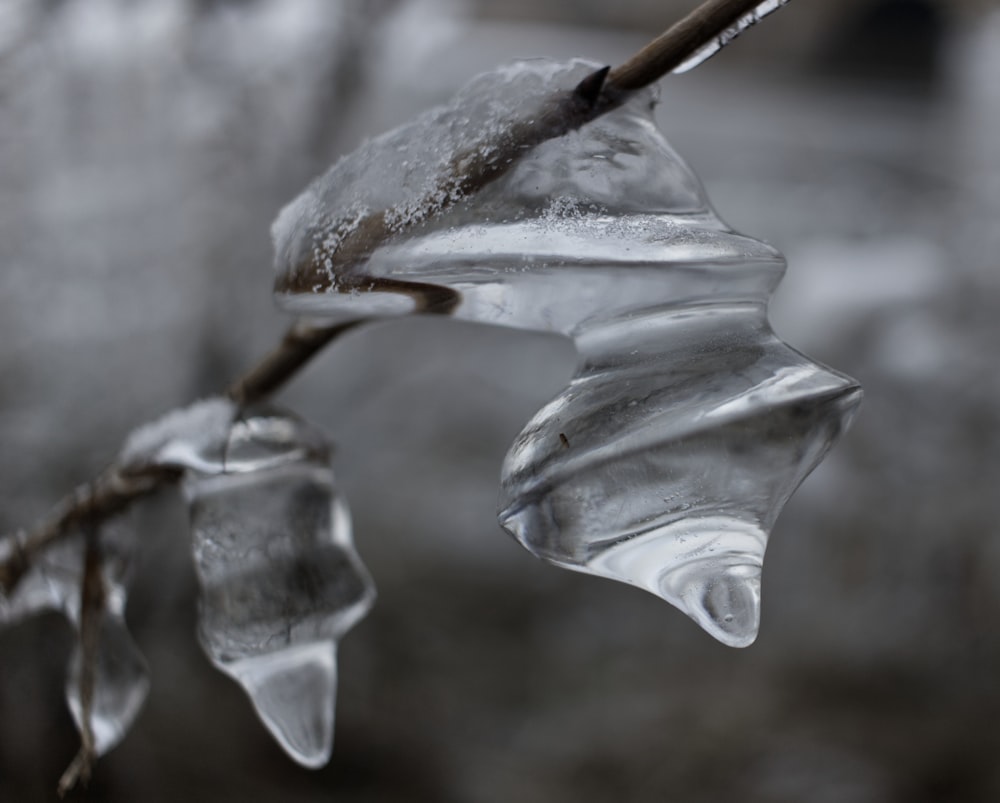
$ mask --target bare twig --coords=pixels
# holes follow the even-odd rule
[[[247,407],[265,398],[280,388],[332,340],[357,325],[360,321],[353,321],[342,325],[316,328],[297,323],[288,329],[277,347],[248,372],[229,387],[225,394],[240,407]]]
[[[541,113],[530,120],[514,121],[491,147],[454,156],[451,173],[433,193],[447,200],[426,206],[442,212],[457,200],[468,197],[506,173],[519,158],[538,145],[577,128],[622,104],[632,92],[653,83],[727,31],[735,22],[758,6],[761,0],[708,0],[616,69],[602,68],[586,78],[573,90],[555,95]],[[98,522],[128,507],[133,501],[179,479],[177,471],[157,470],[129,473],[114,464],[101,475],[61,501],[40,525],[18,538],[13,553],[0,564],[0,591],[9,594],[39,551],[77,528],[85,520]],[[447,287],[366,276],[358,270],[373,250],[391,236],[384,211],[365,218],[337,247],[337,261],[356,272],[342,274],[333,288],[328,272],[314,261],[304,263],[284,277],[275,288],[281,292],[328,290],[347,292],[359,289],[405,294],[414,299],[417,311],[448,315],[458,303],[457,295]],[[332,327],[292,326],[275,349],[227,389],[226,395],[241,407],[263,400],[280,389],[327,344],[354,327],[357,321]]]
[[[30,567],[34,556],[59,539],[86,526],[91,522],[100,522],[125,509],[138,498],[147,495],[179,478],[178,472],[166,469],[151,468],[139,473],[128,473],[114,464],[93,480],[80,486],[57,503],[46,517],[32,529],[14,538],[15,550],[8,559],[0,563],[0,592],[10,594],[22,576]]]
[[[627,61],[610,72],[607,83],[609,87],[621,92],[633,91],[649,85],[673,70],[761,5],[761,0],[719,0],[704,3],[643,48]]]

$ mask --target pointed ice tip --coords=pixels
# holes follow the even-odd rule
[[[273,653],[241,660],[231,665],[221,667],[242,685],[250,697],[259,718],[290,757],[307,768],[316,769],[327,763],[331,757],[334,731],[334,709],[337,678],[336,663],[336,646],[334,642],[319,642],[290,648]]]
[[[705,631],[724,644],[731,647],[746,647],[753,643],[758,634],[760,618],[760,567],[751,565],[729,565],[720,572],[707,572],[702,576],[690,579],[687,587],[681,594],[684,609]]]

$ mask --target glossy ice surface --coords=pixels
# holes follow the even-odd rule
[[[352,546],[350,516],[335,487],[322,436],[298,420],[273,412],[249,413],[233,423],[220,450],[221,461],[214,473],[190,472],[184,487],[190,503],[195,568],[201,587],[199,635],[206,653],[216,666],[244,687],[261,719],[283,748],[299,762],[312,768],[326,763],[332,750],[335,694],[337,681],[336,648],[338,640],[369,610],[374,598],[374,585]]]
[[[294,760],[313,768],[326,763],[332,750],[337,675],[336,654],[338,640],[368,611],[375,597],[374,586],[352,545],[350,514],[336,487],[328,462],[329,446],[321,433],[294,417],[273,409],[237,410],[223,399],[209,399],[170,415],[132,435],[121,459],[126,466],[152,465],[183,470],[190,511],[195,568],[201,588],[199,634],[203,649],[216,667],[241,683],[266,727]]]
[[[448,298],[451,315],[469,320],[564,333],[576,341],[581,363],[570,386],[536,415],[516,440],[504,463],[499,520],[528,549],[555,564],[640,585],[681,608],[719,640],[737,647],[751,643],[758,631],[761,568],[768,535],[785,501],[848,425],[862,395],[855,381],[812,362],[777,339],[767,323],[766,305],[784,270],[784,259],[772,247],[732,231],[714,214],[696,177],[653,125],[654,91],[639,91],[622,107],[526,153],[504,175],[469,195],[449,191],[449,176],[462,169],[462,154],[474,154],[513,121],[531,119],[555,92],[571,89],[598,65],[525,62],[475,79],[453,102],[367,144],[337,164],[284,210],[274,226],[280,304],[293,311],[343,318],[410,312],[421,297]],[[781,3],[769,2],[759,10],[765,14]],[[387,236],[365,240],[372,230]]]
[[[66,686],[66,700],[78,729],[83,731],[86,724],[93,736],[96,753],[102,755],[119,743],[139,714],[150,685],[148,666],[127,629],[124,617],[126,601],[125,580],[127,572],[130,534],[121,530],[122,523],[117,521],[105,525],[102,541],[99,602],[94,632],[96,636],[92,679],[84,684],[81,678],[85,650],[81,606],[85,559],[83,537],[69,539],[42,553],[19,582],[9,598],[0,593],[0,626],[49,609],[62,613],[76,630],[77,640],[70,660]],[[89,686],[89,705],[83,704],[82,689]],[[0,558],[5,555],[4,545],[0,545]]]

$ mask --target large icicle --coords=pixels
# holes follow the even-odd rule
[[[369,142],[314,182],[279,218],[274,227],[279,302],[291,310],[340,318],[412,311],[408,297],[449,298],[453,317],[565,334],[575,341],[581,360],[572,383],[528,423],[509,451],[502,472],[498,520],[528,550],[558,565],[631,583],[666,599],[727,645],[746,646],[758,635],[762,563],[769,534],[784,503],[848,426],[862,397],[857,382],[806,358],[775,337],[767,320],[767,304],[785,269],[783,256],[763,242],[735,233],[713,211],[697,178],[656,129],[654,89],[637,91],[624,104],[578,129],[526,151],[502,176],[471,195],[437,204],[427,188],[447,186],[455,153],[483,152],[482,135],[534,116],[557,91],[570,91],[601,65],[535,61],[516,64],[476,78],[449,104]],[[392,237],[369,244],[368,250],[343,245],[363,208],[394,223]],[[782,4],[768,0],[698,56],[705,58],[750,24]]]

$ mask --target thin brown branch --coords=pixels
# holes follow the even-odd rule
[[[561,137],[623,104],[632,93],[655,82],[714,41],[719,41],[734,24],[760,5],[761,0],[707,0],[616,69],[603,68],[588,76],[573,89],[555,94],[539,113],[522,120],[515,120],[492,141],[480,144],[476,149],[458,154],[452,159],[451,168],[426,194],[426,202],[418,206],[428,211],[425,215],[440,214],[507,173],[529,151],[546,141]],[[394,235],[386,221],[386,211],[370,214],[340,238],[335,254],[317,254],[278,277],[274,290],[280,293],[330,292],[351,293],[361,289],[392,290],[376,286],[381,280],[364,273],[364,266],[371,253]],[[338,263],[335,278],[326,263],[328,256]],[[411,218],[410,225],[420,220]]]
[[[177,480],[180,476],[176,471],[154,468],[145,470],[141,473],[127,473],[114,464],[93,480],[80,486],[57,503],[46,517],[33,528],[14,539],[15,549],[12,555],[0,564],[0,593],[10,594],[22,576],[30,567],[35,556],[50,544],[70,533],[79,531],[91,522],[100,522],[126,509],[137,499],[147,495]]]
[[[615,70],[601,69],[584,79],[575,89],[555,95],[541,113],[528,120],[514,121],[491,147],[455,155],[450,173],[430,195],[437,195],[436,213],[445,210],[456,201],[468,197],[505,174],[520,157],[543,142],[564,135],[624,103],[629,94],[656,81],[725,32],[736,21],[759,5],[759,0],[708,0]],[[84,519],[98,522],[128,507],[133,501],[179,479],[172,470],[130,475],[114,464],[107,471],[60,502],[45,521],[18,539],[12,555],[0,563],[0,591],[10,593],[39,551],[77,528]],[[299,266],[276,285],[278,292],[330,291],[349,292],[361,289],[404,294],[414,299],[416,311],[447,314],[457,306],[458,296],[447,287],[366,276],[359,270],[373,250],[392,236],[384,211],[365,218],[338,246],[337,262],[356,272],[345,271],[334,288],[327,270],[313,261]],[[251,405],[277,392],[328,344],[357,324],[353,322],[330,327],[292,326],[275,349],[224,392],[239,406]]]
[[[633,91],[649,85],[669,73],[760,5],[762,0],[714,0],[704,3],[643,48],[623,64],[611,71],[607,82],[608,86],[622,92]]]
[[[337,326],[323,327],[313,327],[302,324],[297,324],[288,329],[279,344],[254,367],[230,386],[226,392],[227,396],[240,407],[246,407],[266,398],[282,387],[307,363],[332,340],[357,325],[359,320]]]

